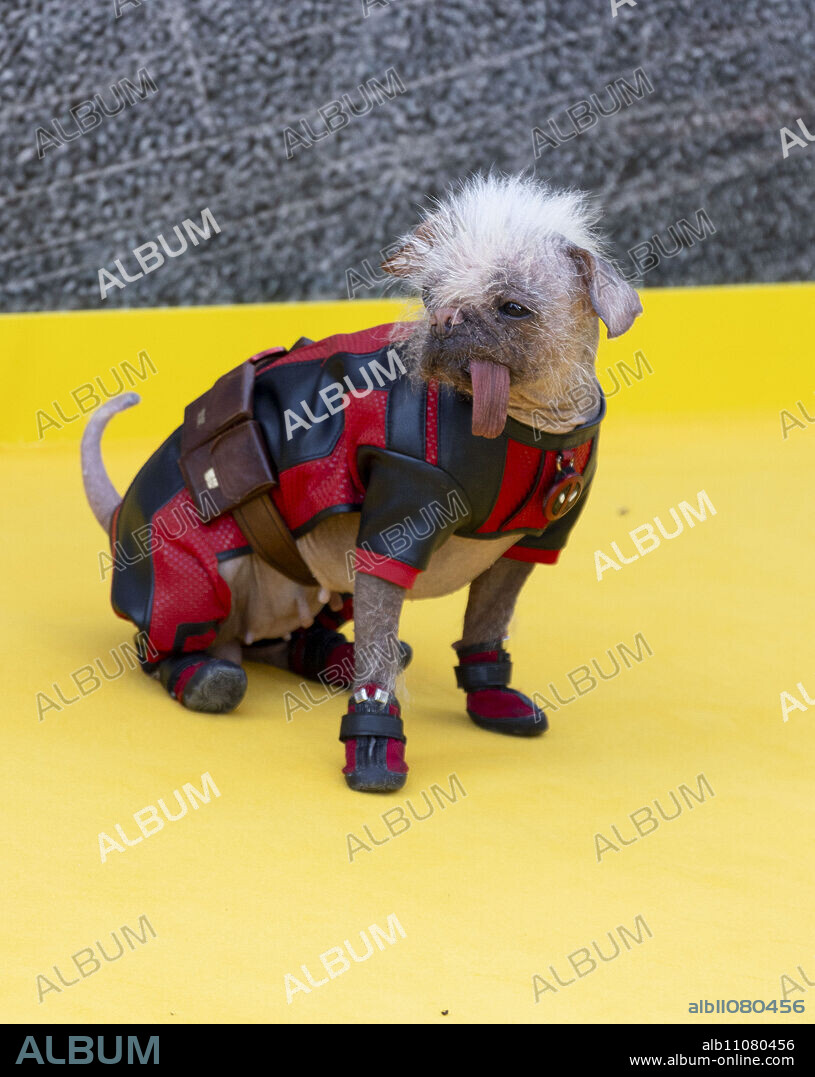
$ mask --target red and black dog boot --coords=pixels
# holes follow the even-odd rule
[[[354,671],[354,646],[343,634],[327,628],[315,621],[310,627],[294,630],[288,644],[287,663],[289,670],[309,680],[320,681],[329,686],[349,689],[353,683]]]
[[[268,638],[255,641],[242,647],[243,658],[248,661],[265,662],[291,671],[306,679],[319,682],[326,686],[350,690],[354,679],[354,645],[342,634],[315,623],[307,628],[294,630],[287,641],[282,638]],[[400,654],[398,667],[401,672],[412,660],[412,648],[403,641],[399,641]]]
[[[503,648],[503,640],[494,640],[457,649],[460,664],[455,667],[457,685],[467,692],[466,707],[468,715],[475,724],[484,729],[519,736],[535,736],[543,733],[548,727],[546,715],[528,696],[508,687],[513,667],[510,656]]]
[[[355,791],[389,792],[401,789],[405,783],[408,769],[404,759],[405,739],[398,701],[395,696],[372,682],[357,690],[350,699],[348,712],[342,719],[339,740],[345,743],[346,763],[343,772],[348,786]]]
[[[318,613],[312,626],[293,631],[289,645],[287,662],[290,670],[304,677],[333,687],[351,688],[354,677],[354,644],[336,629],[353,617],[353,595],[343,594],[343,607],[337,611],[332,610],[328,604]],[[403,671],[412,660],[412,648],[406,643],[399,640],[399,670]]]
[[[165,689],[188,709],[206,713],[227,713],[235,709],[244,697],[247,685],[247,676],[240,666],[230,661],[214,658],[202,652],[166,658],[159,665],[159,678]]]

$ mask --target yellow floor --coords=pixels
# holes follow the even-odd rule
[[[595,490],[559,566],[537,568],[520,602],[510,644],[517,688],[568,699],[567,673],[587,663],[641,633],[654,653],[551,714],[547,736],[533,741],[493,736],[468,722],[450,669],[465,596],[407,605],[402,634],[416,650],[403,693],[410,771],[408,788],[390,798],[353,794],[344,786],[337,734],[343,696],[285,720],[284,691],[300,692],[295,676],[252,667],[247,698],[233,717],[187,713],[135,670],[68,705],[72,673],[121,645],[132,633],[111,611],[97,561],[104,539],[82,498],[77,455],[78,421],[37,437],[36,412],[57,402],[68,417],[71,390],[146,348],[157,370],[136,386],[144,402],[110,429],[104,454],[120,489],[181,414],[181,407],[219,373],[264,346],[389,319],[389,304],[19,317],[0,319],[9,444],[3,449],[5,733],[0,765],[3,795],[1,1012],[5,1021],[312,1022],[697,1022],[688,1005],[701,999],[803,1000],[807,1024],[815,1008],[813,881],[815,707],[789,709],[789,698],[815,697],[812,475],[815,435],[794,402],[815,413],[809,327],[814,287],[646,292],[644,317],[630,336],[602,347],[600,371],[642,348],[653,370],[610,399]],[[633,557],[629,533],[703,491],[717,512],[641,558],[596,580],[595,550]],[[221,795],[101,863],[98,833],[139,835],[132,815],[189,782],[199,788],[207,771]],[[359,933],[394,914],[405,933],[347,970],[334,950],[335,978],[287,998],[284,977],[326,979],[319,956],[350,941],[363,954]],[[448,791],[455,773],[458,799],[380,845],[348,855],[348,835],[385,842],[384,812],[439,786]],[[681,784],[697,794],[700,773],[715,796],[679,799],[684,811],[637,839],[629,816],[658,799],[668,815]],[[97,941],[115,954],[110,935],[143,916],[156,932],[94,972]],[[584,951],[595,939],[609,956],[620,925],[630,933],[615,960],[592,967]],[[791,1020],[767,1014],[716,1017],[726,1022]],[[802,422],[782,437],[782,408]],[[37,693],[58,701],[38,721]]]

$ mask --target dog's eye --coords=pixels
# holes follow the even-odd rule
[[[498,308],[499,312],[508,317],[517,319],[529,317],[532,312],[517,302],[509,301],[504,303]]]

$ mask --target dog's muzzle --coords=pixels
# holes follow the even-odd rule
[[[461,308],[451,307],[441,307],[429,313],[429,324],[431,333],[438,338],[444,338],[450,335],[455,325],[460,324],[463,320]]]

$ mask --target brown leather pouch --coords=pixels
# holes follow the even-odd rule
[[[179,466],[202,522],[206,522],[231,511],[254,551],[264,560],[286,576],[304,586],[319,586],[299,552],[294,539],[271,498],[261,496],[277,484],[259,425],[253,418],[254,367],[251,360],[218,379],[212,388],[187,407],[182,432]]]
[[[254,370],[250,361],[219,378],[214,386],[186,408],[182,433],[179,465],[200,517],[206,522],[265,492],[277,484],[258,424],[252,420],[252,395],[254,384]]]
[[[254,382],[254,369],[251,362],[246,362],[218,379],[210,389],[186,407],[182,434],[181,455],[185,455],[235,423],[252,418],[252,397]]]

